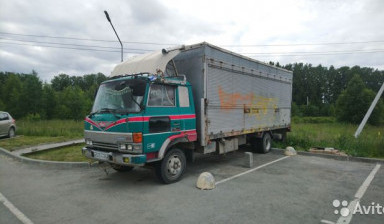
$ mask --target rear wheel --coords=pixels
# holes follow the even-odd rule
[[[167,152],[162,161],[160,161],[157,165],[156,170],[156,174],[160,181],[166,184],[168,184],[176,182],[180,180],[186,168],[186,157],[183,151],[179,150],[181,149],[174,148]]]
[[[271,149],[272,143],[272,139],[270,134],[268,133],[264,133],[262,138],[252,138],[250,141],[250,142],[252,146],[253,150],[259,153],[268,153]]]
[[[15,137],[15,131],[14,127],[11,127],[8,132],[8,137],[11,138]]]
[[[130,166],[124,166],[116,164],[110,164],[113,169],[119,172],[126,172],[130,171],[134,169],[134,167]]]

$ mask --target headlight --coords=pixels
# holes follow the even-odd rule
[[[134,144],[124,143],[120,143],[119,146],[119,151],[124,152],[138,153],[142,153],[142,148],[141,144]]]
[[[132,152],[137,153],[142,153],[142,146],[138,144],[137,145],[133,145],[133,147]]]
[[[92,140],[86,139],[85,143],[86,141],[86,145],[93,145]]]
[[[127,148],[125,144],[120,144],[119,149],[122,150],[126,150]]]

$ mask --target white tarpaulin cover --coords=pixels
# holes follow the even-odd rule
[[[180,50],[172,50],[167,53],[163,54],[161,50],[133,57],[124,62],[117,65],[113,70],[110,77],[122,75],[129,75],[141,73],[145,73],[156,74],[157,68],[164,72],[166,67],[167,63],[180,53]]]

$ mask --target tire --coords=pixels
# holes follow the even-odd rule
[[[132,170],[135,168],[132,166],[124,166],[116,164],[112,164],[112,163],[110,164],[113,169],[119,172],[127,172]]]
[[[158,163],[155,169],[156,173],[156,175],[161,182],[167,184],[174,183],[180,180],[186,168],[186,157],[183,151],[179,150],[181,149],[174,148],[174,149],[169,150],[164,157],[163,160]]]
[[[8,137],[11,138],[15,137],[15,128],[13,127],[11,127],[8,132]]]
[[[262,138],[253,138],[250,140],[250,144],[252,145],[253,150],[257,152],[258,153],[262,153],[264,154],[270,152],[272,143],[272,139],[270,134],[268,133],[264,133]]]

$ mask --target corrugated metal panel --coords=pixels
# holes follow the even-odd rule
[[[290,114],[292,87],[292,73],[286,70],[274,67],[240,55],[235,54],[209,44],[204,43],[196,45],[181,53],[175,58],[175,62],[180,74],[185,74],[192,85],[195,99],[197,119],[198,132],[210,135],[206,138],[200,137],[201,146],[205,144],[209,138],[216,138],[233,132],[233,135],[264,129],[275,129],[290,126]],[[206,105],[201,104],[202,99],[206,98]],[[198,115],[205,114],[205,116]]]
[[[292,80],[292,75],[288,72],[274,67],[256,63],[212,48],[207,50],[208,54],[206,60],[208,65],[207,78],[207,97],[208,101],[207,110],[208,123],[207,134],[212,138],[216,138],[224,133],[240,133],[254,130],[267,129],[275,129],[279,127],[287,127],[290,123],[291,92]]]

